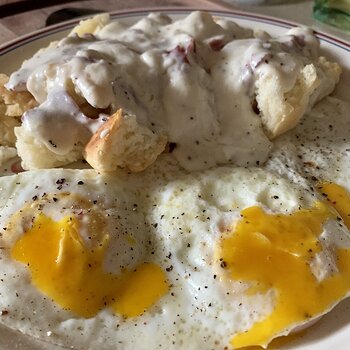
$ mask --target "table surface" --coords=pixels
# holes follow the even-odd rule
[[[114,11],[139,8],[166,7],[193,7],[210,10],[231,9],[236,9],[268,15],[289,20],[310,26],[319,31],[323,31],[337,36],[350,41],[350,35],[335,28],[316,21],[312,18],[312,0],[285,0],[282,4],[257,6],[245,5],[242,0],[142,0],[104,0],[82,1],[47,1],[44,3],[49,4],[61,2],[60,5],[49,6],[4,17],[5,11],[10,6],[22,4],[28,4],[38,6],[38,2],[31,0],[0,0],[0,45],[18,37],[44,27],[46,19],[51,13],[63,8],[86,8],[97,9],[107,11]]]

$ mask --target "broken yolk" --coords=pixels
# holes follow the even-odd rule
[[[265,318],[257,322],[248,330],[234,336],[231,340],[231,345],[235,348],[245,347],[255,345],[265,346],[277,335],[298,323],[303,322],[326,311],[350,291],[350,251],[341,249],[337,251],[338,272],[321,281],[317,281],[310,268],[310,264],[316,253],[322,250],[318,237],[322,232],[324,223],[335,216],[332,211],[325,203],[317,202],[312,208],[299,210],[292,214],[269,214],[259,207],[255,206],[244,209],[241,213],[241,219],[234,228],[220,243],[220,255],[231,279],[248,282],[252,287],[247,291],[248,295],[259,293],[265,293],[272,288],[275,292],[273,312]]]
[[[335,183],[326,182],[322,183],[318,186],[318,189],[322,195],[324,195],[331,206],[336,209],[346,225],[349,230],[350,228],[350,194],[341,186]]]
[[[118,276],[104,271],[103,265],[106,247],[109,239],[107,234],[101,243],[94,249],[87,249],[79,234],[79,223],[75,218],[66,217],[57,223],[41,213],[35,220],[32,227],[17,241],[12,249],[12,258],[27,265],[31,272],[32,282],[38,289],[51,298],[63,308],[83,317],[92,317],[105,307],[110,306],[115,312],[127,317],[132,317],[140,315],[160,298],[168,292],[168,286],[165,274],[160,267],[152,263],[144,263],[131,271],[124,271]]]

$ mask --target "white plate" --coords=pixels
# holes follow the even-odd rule
[[[341,303],[331,312],[304,334],[290,341],[277,349],[312,350],[350,350],[350,298]],[[20,67],[24,59],[28,58],[40,48],[45,46],[50,42],[62,38],[78,21],[74,20],[43,29],[12,41],[0,47],[0,71],[8,74]],[[342,77],[335,93],[340,98],[350,101],[349,87],[350,83],[350,43],[323,33],[316,33],[321,42],[322,53],[340,63],[343,69]],[[243,26],[255,29],[259,28],[265,30],[273,35],[283,34],[287,29],[297,24],[283,20],[256,14],[237,12],[216,11],[212,14],[231,19]],[[45,350],[62,349],[61,347],[53,346],[47,344],[22,335],[5,327],[0,325],[0,350]],[[148,11],[133,11],[113,13],[111,18],[131,23],[146,15]],[[169,10],[165,11],[176,19],[187,14],[188,10]],[[37,317],[44,317],[44,315],[37,315]]]

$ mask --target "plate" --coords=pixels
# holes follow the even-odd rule
[[[285,344],[269,347],[273,349],[316,350],[326,350],[333,349],[350,350],[350,297],[337,306],[316,324],[298,336],[292,336]],[[0,72],[9,74],[20,67],[23,60],[31,57],[38,49],[46,46],[52,41],[57,40],[69,33],[70,29],[80,21],[74,20],[40,30],[14,40],[0,47]],[[321,43],[321,52],[329,58],[333,59],[340,63],[343,69],[341,80],[334,94],[338,97],[350,102],[350,96],[348,89],[350,82],[350,43],[325,33],[317,32],[316,34]],[[298,24],[271,17],[238,11],[214,11],[214,15],[233,20],[240,25],[254,29],[262,29],[273,35],[278,35],[283,33],[288,29]],[[45,343],[24,335],[0,325],[0,350],[57,350],[63,348]],[[111,13],[112,20],[119,20],[130,24],[147,15],[149,11],[140,10]],[[167,9],[165,12],[176,19],[188,14],[189,10]],[[151,9],[155,12],[164,10]]]

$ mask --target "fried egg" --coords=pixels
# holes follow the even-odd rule
[[[7,326],[50,343],[81,349],[111,349],[117,347],[125,349],[167,348],[206,349],[239,348],[252,345],[266,346],[274,337],[287,334],[295,328],[309,323],[328,311],[350,293],[350,235],[346,225],[350,197],[344,187],[324,182],[318,184],[320,194],[310,186],[306,188],[306,180],[295,172],[293,178],[276,165],[275,170],[260,168],[244,168],[222,167],[199,173],[188,173],[177,166],[170,155],[165,155],[143,174],[128,174],[121,171],[115,176],[100,174],[92,170],[53,169],[45,171],[33,171],[1,178],[1,224],[0,321]],[[332,196],[344,198],[336,207]]]
[[[82,324],[91,329],[84,336],[86,344],[90,344],[94,334],[92,330],[98,323],[103,333],[103,322],[113,322],[114,314],[119,314],[121,319],[140,315],[166,293],[169,289],[165,271],[156,262],[159,257],[151,258],[153,246],[149,228],[145,225],[142,213],[138,211],[137,199],[132,190],[128,190],[128,184],[118,185],[111,180],[98,175],[93,171],[55,171],[29,173],[3,179],[6,186],[2,185],[2,222],[6,224],[2,228],[2,286],[7,286],[1,293],[3,302],[2,314],[8,316],[6,322],[25,333],[37,335],[50,333],[54,339],[56,334],[62,336],[70,324],[74,324],[73,339],[58,339],[59,344],[70,345],[75,343],[85,344],[78,337]],[[102,336],[96,340],[97,344],[104,342],[106,337]],[[34,315],[46,314],[45,318],[36,317],[33,321]],[[101,312],[109,315],[99,320]],[[142,296],[138,293],[142,288]]]

